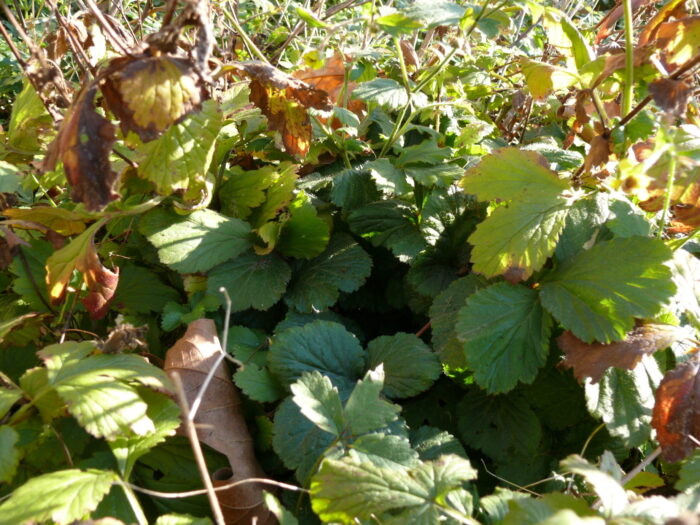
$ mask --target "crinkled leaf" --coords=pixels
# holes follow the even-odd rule
[[[402,523],[435,523],[446,516],[441,512],[442,505],[449,507],[444,498],[453,490],[461,487],[461,483],[475,478],[476,472],[465,459],[450,454],[436,461],[424,463],[409,470],[401,470],[378,467],[368,462],[358,463],[348,458],[340,460],[325,460],[317,474],[313,477],[311,485],[311,498],[314,511],[325,521],[353,524],[356,519],[369,520],[373,516],[381,516],[384,512],[405,509],[409,511]]]
[[[82,518],[88,513],[94,510],[118,479],[114,472],[91,469],[85,470],[70,469],[58,471],[34,477],[13,492],[9,499],[0,505],[0,525],[15,525],[32,521],[47,521],[52,520],[60,524],[67,524]]]
[[[450,433],[434,427],[426,426],[421,426],[415,432],[411,432],[411,443],[413,447],[423,461],[438,459],[441,456],[448,454],[453,454],[466,458],[466,453],[461,443]]]
[[[371,270],[371,259],[363,249],[347,235],[339,234],[332,237],[326,249],[318,257],[302,263],[296,269],[284,299],[287,304],[300,312],[322,311],[331,306],[337,301],[341,291],[348,293],[355,291],[364,283]]]
[[[368,371],[362,380],[358,381],[344,407],[344,416],[350,431],[355,435],[359,435],[386,427],[398,418],[399,406],[381,399],[380,394],[384,386],[384,372],[381,365],[375,369]]]
[[[600,382],[595,384],[587,382],[585,388],[588,409],[591,414],[602,419],[611,435],[623,439],[626,446],[631,447],[638,446],[648,440],[651,432],[652,409],[654,405],[654,389],[661,379],[657,364],[652,357],[645,357],[634,370],[624,370],[616,368],[610,368],[604,373]]]
[[[208,293],[219,295],[219,290],[222,286],[227,290],[232,302],[232,311],[241,311],[252,307],[258,310],[265,310],[271,307],[280,299],[286,288],[291,275],[291,268],[280,257],[274,254],[259,256],[253,253],[249,253],[238,257],[233,260],[217,266],[208,273]]]
[[[329,377],[334,386],[342,390],[349,390],[362,373],[364,366],[364,353],[356,337],[339,324],[325,321],[314,321],[303,326],[288,329],[275,336],[269,350],[268,362],[271,372],[287,386],[298,380],[304,372],[318,371],[322,374]]]
[[[20,455],[19,451],[15,446],[19,439],[18,433],[10,426],[4,425],[0,427],[0,482],[10,482],[14,476],[20,460]]]
[[[334,387],[329,379],[318,371],[305,372],[290,388],[293,394],[292,399],[306,417],[321,429],[339,437],[343,431],[344,425],[343,409],[337,388]]]
[[[222,124],[222,115],[216,103],[210,100],[203,103],[201,111],[189,114],[183,121],[170,127],[157,139],[142,145],[138,149],[139,156],[143,159],[138,165],[138,175],[153,182],[160,194],[169,195],[179,190],[186,191],[186,196],[196,197],[203,186],[214,152],[215,141]]]
[[[342,171],[333,177],[333,186],[331,192],[331,200],[346,211],[365,206],[372,202],[379,200],[381,196],[370,175],[371,171],[358,166],[358,168],[348,169]]]
[[[652,424],[657,434],[657,439],[662,448],[662,457],[667,461],[674,462],[683,459],[691,454],[698,446],[697,440],[693,437],[700,435],[700,364],[697,359],[691,359],[679,365],[674,369],[666,373],[656,392],[656,401],[654,406]]]
[[[514,455],[527,456],[532,455],[538,447],[542,432],[539,420],[526,399],[519,394],[513,393],[506,395],[490,396],[478,389],[470,389],[457,407],[459,433],[466,445],[481,450],[491,458],[509,461]]]
[[[142,217],[139,224],[139,229],[157,249],[160,261],[180,273],[204,272],[223,262],[238,256],[250,246],[250,229],[248,224],[238,219],[226,217],[212,210],[199,210],[183,216],[161,208],[157,208]]]
[[[412,334],[400,332],[390,336],[381,336],[370,341],[367,347],[368,357],[367,369],[375,369],[379,364],[383,365],[384,375],[384,393],[391,398],[400,398],[411,397],[428,389],[441,373],[441,367],[437,357],[424,342]],[[411,362],[411,366],[406,366],[407,362]]]
[[[432,138],[412,146],[408,146],[402,149],[401,153],[396,161],[397,166],[404,168],[408,166],[418,166],[415,172],[419,174],[427,166],[441,166],[443,162],[451,158],[453,154],[451,148],[438,146],[436,139]],[[460,169],[460,175],[464,172]]]
[[[542,281],[540,295],[543,306],[564,326],[585,342],[609,342],[623,339],[626,333],[634,328],[634,318],[652,318],[672,296],[675,290],[670,271],[663,263],[672,257],[672,253],[660,240],[640,237],[633,237],[602,242],[565,263],[546,276]]]
[[[354,440],[350,446],[350,454],[361,462],[370,462],[379,467],[400,468],[403,466],[413,466],[417,463],[418,455],[411,447],[410,443],[406,437],[377,432],[363,435]]]
[[[283,255],[291,257],[310,259],[319,255],[326,247],[329,240],[330,228],[328,223],[318,216],[316,209],[310,202],[303,190],[289,206],[290,218],[285,222],[280,234],[276,247]]]
[[[463,343],[468,367],[473,370],[476,382],[490,393],[506,392],[514,388],[518,382],[531,383],[546,360],[549,349],[549,338],[552,326],[551,316],[541,308],[536,291],[522,286],[515,286],[505,283],[499,283],[478,291],[468,298],[465,306],[460,309],[455,329],[458,337]]]

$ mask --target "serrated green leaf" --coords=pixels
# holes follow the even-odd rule
[[[16,389],[11,389],[0,387],[0,420],[5,417],[5,416],[16,402],[23,397],[22,392]]]
[[[671,279],[671,271],[663,263],[671,259],[672,253],[660,240],[638,237],[601,242],[589,250],[584,251],[549,274],[542,280],[540,296],[543,306],[564,326],[585,342],[597,341],[606,343],[623,339],[628,331],[632,330],[635,318],[652,318],[674,294],[675,286]]]
[[[207,287],[209,293],[220,297],[219,289],[223,287],[228,291],[232,304],[232,311],[236,312],[251,308],[258,310],[265,310],[273,306],[283,295],[291,276],[291,270],[288,264],[274,253],[263,256],[259,256],[253,253],[247,253],[212,269],[209,273]]]
[[[449,1],[450,0],[439,0],[435,1],[429,0],[418,0],[407,8],[406,13],[411,17],[422,21],[427,27],[448,26],[455,26],[459,24],[466,11],[465,7]]]
[[[649,235],[651,230],[651,223],[647,219],[644,212],[636,206],[628,201],[618,197],[619,198],[610,204],[610,211],[612,216],[605,224],[616,237],[628,237],[641,236],[645,237]]]
[[[167,195],[179,190],[194,191],[203,186],[208,169],[213,157],[215,142],[222,124],[222,115],[215,100],[207,100],[202,105],[201,111],[189,114],[181,123],[169,127],[165,133],[157,139],[141,145],[138,149],[138,154],[141,159],[137,168],[140,176],[154,183],[159,193]]]
[[[464,169],[456,164],[444,163],[431,166],[419,166],[413,165],[404,169],[405,173],[415,181],[420,184],[429,188],[434,187],[448,188],[463,175]]]
[[[412,191],[413,189],[407,180],[405,172],[394,167],[388,159],[381,158],[364,164],[368,170],[378,189],[385,195],[394,195],[401,196]]]
[[[348,427],[354,435],[359,435],[386,427],[398,418],[400,407],[380,398],[380,394],[384,386],[384,373],[381,365],[375,369],[368,371],[362,380],[357,383],[344,407],[344,414]]]
[[[164,284],[155,273],[143,267],[132,264],[127,264],[120,268],[119,281],[113,303],[116,307],[125,309],[132,313],[161,312],[168,302],[174,302],[180,300],[180,294],[173,288]]]
[[[503,521],[503,525],[540,525],[546,523],[553,525],[583,525],[587,524],[594,525],[604,525],[605,521],[601,518],[595,517],[592,522],[588,516],[595,516],[595,514],[584,500],[571,495],[554,492],[546,494],[541,498],[533,498],[529,497],[513,499],[508,503],[509,511]],[[587,516],[583,518],[578,516]]]
[[[273,219],[291,202],[293,197],[295,184],[298,177],[296,173],[297,166],[288,162],[282,162],[277,168],[274,181],[269,186],[266,191],[265,201],[258,207],[254,209],[248,218],[249,222],[253,228],[259,228],[269,221]]]
[[[411,260],[425,247],[425,243],[418,229],[415,209],[399,200],[386,200],[372,203],[366,206],[354,209],[348,216],[348,223],[353,232],[366,238],[375,246],[383,246],[391,250],[400,260],[405,261]]]
[[[567,261],[583,250],[587,245],[595,240],[600,232],[601,227],[610,216],[610,198],[608,194],[600,192],[591,197],[577,200],[570,208],[566,218],[565,226],[559,238],[555,251],[556,258],[562,262]]]
[[[306,417],[323,430],[339,437],[343,431],[344,425],[343,409],[337,388],[333,386],[330,380],[319,372],[315,371],[303,373],[302,377],[290,386],[293,395],[292,399]]]
[[[0,507],[0,525],[15,525],[32,521],[47,521],[52,520],[59,524],[67,524],[80,519],[86,514],[94,510],[102,499],[118,479],[114,472],[91,469],[85,470],[70,469],[50,473],[34,477],[16,490],[12,494]]]
[[[299,258],[310,259],[321,254],[328,244],[330,228],[327,222],[318,217],[317,211],[309,201],[308,197],[302,190],[288,208],[292,216],[284,223],[276,247],[279,252],[286,256]]]
[[[49,299],[46,281],[46,271],[45,267],[47,259],[53,254],[54,250],[50,243],[39,239],[31,239],[29,249],[23,249],[27,262],[26,267],[19,256],[14,259],[9,268],[13,274],[19,276],[13,281],[12,290],[26,302],[34,312],[49,312],[47,306]]]
[[[411,433],[411,443],[416,452],[420,455],[420,459],[424,461],[438,459],[441,455],[452,454],[466,458],[467,456],[462,444],[450,433],[434,427],[426,426],[421,426],[416,431]]]
[[[315,370],[328,377],[340,391],[349,390],[362,373],[364,366],[364,353],[356,337],[339,324],[325,321],[315,321],[301,327],[291,328],[282,332],[274,337],[268,355],[268,365],[272,373],[286,385],[290,385],[299,379],[304,372],[310,372]]]
[[[157,248],[160,261],[180,273],[191,273],[204,272],[223,262],[238,256],[251,246],[249,224],[237,219],[226,217],[212,210],[199,210],[185,216],[157,208],[142,217],[139,224],[139,230]]]
[[[444,291],[436,297],[430,309],[430,323],[432,331],[432,339],[433,347],[443,363],[454,369],[462,369],[467,367],[467,360],[464,354],[463,343],[459,340],[455,327],[459,311],[466,302],[467,298],[480,289],[487,285],[486,279],[478,275],[472,274],[456,280]]]
[[[273,402],[283,397],[286,393],[277,380],[271,374],[267,368],[259,366],[253,363],[247,363],[234,374],[234,380],[236,384],[245,394],[249,398],[259,402]]]
[[[335,175],[332,180],[331,199],[333,203],[347,211],[363,206],[380,199],[381,195],[377,189],[371,176],[369,171],[362,166],[345,170]]]
[[[7,145],[27,155],[33,155],[40,152],[42,144],[41,137],[52,129],[52,119],[30,81],[25,78],[23,82],[23,88],[14,100],[7,133]]]
[[[381,517],[384,512],[406,509],[407,513],[399,522],[408,524],[435,523],[445,518],[444,510],[459,515],[445,500],[450,491],[461,487],[462,482],[475,478],[476,472],[465,459],[449,455],[436,461],[421,464],[409,470],[401,470],[378,467],[368,462],[358,463],[348,458],[340,460],[325,460],[317,474],[313,477],[311,485],[311,497],[313,510],[326,522],[356,523],[355,519],[368,520],[374,516]],[[463,516],[464,522],[472,523],[468,516]]]
[[[474,246],[471,257],[474,271],[481,273],[488,277],[492,277],[503,274],[510,280],[515,281],[525,280],[542,267],[554,251],[560,234],[564,228],[570,204],[564,198],[547,196],[541,199],[533,197],[526,201],[519,201],[496,208],[488,218],[477,226],[476,230],[469,238],[469,242]]]
[[[322,311],[331,306],[337,301],[341,291],[348,293],[355,291],[361,286],[369,275],[371,270],[371,259],[363,249],[347,235],[338,234],[332,237],[327,247],[322,254],[312,260],[301,263],[295,272],[284,299],[289,306],[300,312]]]
[[[18,449],[14,446],[18,443],[19,436],[15,430],[9,426],[4,425],[0,427],[0,482],[10,482],[14,476],[20,461],[20,455]]]
[[[219,190],[219,197],[221,204],[221,210],[224,214],[242,219],[246,219],[250,214],[253,208],[260,206],[266,199],[265,190],[271,186],[279,177],[276,167],[268,165],[256,170],[244,170],[238,166],[232,167],[228,172],[228,177]]]
[[[502,393],[513,389],[519,382],[531,383],[547,359],[552,322],[548,313],[543,310],[538,300],[537,292],[523,286],[513,286],[507,283],[499,283],[478,291],[468,298],[465,306],[460,309],[455,329],[458,337],[462,341],[468,367],[473,370],[476,382],[490,393]]]
[[[384,393],[391,398],[402,398],[414,396],[428,389],[439,376],[441,371],[439,360],[426,344],[415,335],[400,332],[390,336],[381,336],[370,341],[367,347],[368,357],[367,368],[371,370],[382,364],[384,372]],[[412,364],[406,367],[407,362]]]
[[[359,462],[370,462],[379,467],[400,468],[403,466],[415,466],[418,462],[418,454],[411,447],[409,440],[402,436],[398,436],[379,432],[375,433],[366,434],[355,439],[349,446],[350,455]]]
[[[685,491],[700,486],[700,451],[696,450],[694,454],[682,461],[680,470],[678,474],[678,480],[673,487],[680,491]]]
[[[537,448],[542,434],[540,423],[536,415],[525,398],[515,392],[506,395],[490,396],[478,389],[470,389],[459,404],[457,409],[459,434],[466,445],[481,450],[491,458],[507,461],[516,455],[531,456]]]
[[[628,447],[637,447],[649,439],[651,432],[652,409],[655,403],[654,391],[661,379],[661,373],[652,357],[647,356],[632,371],[613,367],[607,369],[599,383],[586,382],[585,391],[588,410],[593,415],[602,419],[611,435],[621,438]]]
[[[404,87],[393,79],[381,78],[362,83],[353,90],[352,97],[368,102],[372,102],[385,107],[391,110],[395,110],[404,106],[408,101],[408,95]]]
[[[377,18],[375,22],[382,30],[395,37],[405,34],[409,34],[417,29],[421,29],[422,25],[420,22],[401,13],[394,13]]]
[[[623,511],[629,502],[625,491],[620,483],[607,473],[591,464],[583,458],[577,455],[572,455],[561,462],[562,468],[566,471],[581,475],[592,487],[600,499],[601,505],[605,512],[614,515],[618,514]]]

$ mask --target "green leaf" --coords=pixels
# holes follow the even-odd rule
[[[700,485],[700,451],[696,450],[694,454],[682,461],[680,470],[678,474],[678,480],[674,486],[675,490],[684,491],[695,488]]]
[[[367,368],[371,370],[382,364],[385,376],[384,381],[384,394],[391,398],[402,398],[411,397],[428,389],[439,376],[441,371],[440,363],[437,357],[424,342],[412,334],[400,332],[390,336],[381,336],[369,342],[367,347],[368,357]],[[406,366],[407,361],[411,366]]]
[[[288,264],[274,253],[263,256],[259,256],[253,253],[247,253],[212,269],[208,275],[207,289],[209,293],[221,297],[219,290],[223,286],[228,292],[232,302],[232,311],[236,312],[251,308],[258,310],[266,310],[274,305],[283,295],[291,276],[291,270]]]
[[[552,327],[551,317],[540,306],[537,292],[523,286],[515,286],[505,283],[499,283],[478,291],[468,298],[465,306],[460,309],[456,326],[457,337],[463,342],[468,367],[473,370],[476,382],[490,393],[502,393],[513,389],[518,382],[531,383],[541,367],[545,364],[549,349],[549,340]]]
[[[395,195],[400,196],[410,192],[413,189],[407,180],[405,172],[394,167],[388,159],[381,158],[364,164],[369,171],[378,189],[385,195]]]
[[[354,435],[359,435],[386,427],[398,418],[400,407],[381,399],[380,394],[384,386],[384,373],[381,365],[375,369],[368,371],[362,380],[357,383],[344,407],[344,415],[349,428]]]
[[[425,426],[421,426],[416,431],[411,433],[411,442],[416,452],[420,455],[420,459],[424,461],[429,460],[435,460],[444,455],[451,454],[466,458],[467,456],[462,444],[450,433],[435,427]]]
[[[456,164],[445,163],[432,166],[411,166],[404,169],[405,173],[415,181],[420,184],[427,187],[437,187],[448,188],[463,175],[464,169]]]
[[[18,433],[10,426],[4,425],[0,427],[0,482],[5,482],[9,483],[13,478],[16,472],[20,459],[20,455],[18,450],[15,446],[19,439]]]
[[[364,207],[354,209],[348,216],[348,223],[353,232],[366,238],[375,246],[383,246],[391,250],[400,260],[405,261],[411,260],[425,247],[425,243],[418,229],[416,222],[416,213],[414,208],[398,200],[386,200],[372,203]]]
[[[586,246],[597,238],[602,226],[610,216],[610,199],[607,193],[598,192],[594,196],[577,200],[570,208],[566,218],[565,226],[559,238],[555,251],[556,258],[561,262],[567,261],[585,249]]]
[[[464,369],[467,365],[462,343],[458,338],[455,326],[457,321],[459,311],[469,296],[487,285],[487,281],[477,274],[470,274],[451,283],[449,287],[437,296],[432,305],[429,312],[431,323],[433,348],[443,363],[454,369]]]
[[[298,177],[296,173],[297,166],[289,162],[281,162],[277,168],[274,181],[267,188],[265,201],[258,207],[254,209],[248,218],[248,220],[253,228],[259,228],[269,221],[273,219],[291,202],[293,197],[295,184]]]
[[[370,462],[379,467],[400,468],[403,466],[415,466],[418,462],[418,454],[411,447],[409,440],[402,436],[387,434],[379,432],[362,435],[353,441],[349,446],[350,455],[359,462]]]
[[[338,460],[326,459],[317,474],[313,477],[311,485],[311,500],[314,511],[326,522],[356,523],[356,520],[369,520],[375,516],[381,518],[384,512],[405,510],[407,514],[402,514],[400,520],[391,523],[417,524],[437,523],[445,519],[447,511],[452,516],[460,513],[451,508],[446,498],[450,492],[461,487],[462,483],[476,478],[476,472],[466,460],[457,456],[447,455],[436,461],[424,463],[409,470],[402,470],[378,467],[369,462],[357,463],[349,458]],[[466,523],[469,517],[463,516]]]
[[[5,416],[16,402],[23,397],[22,391],[15,389],[11,389],[0,387],[0,419],[4,418]]]
[[[263,491],[263,496],[265,504],[270,511],[275,515],[280,525],[298,525],[298,521],[295,516],[284,507],[280,503],[276,497],[266,491]]]
[[[226,217],[212,210],[199,210],[184,216],[157,207],[140,219],[139,229],[157,249],[160,261],[180,273],[191,273],[204,272],[223,262],[238,256],[248,249],[251,244],[249,237],[250,229],[248,224],[238,219]]]
[[[465,13],[466,8],[448,0],[439,0],[435,1],[429,0],[418,0],[407,8],[406,12],[408,16],[419,20],[429,28],[440,26],[457,26]]]
[[[626,370],[613,367],[607,369],[599,383],[586,382],[585,391],[588,410],[593,415],[602,419],[611,435],[621,438],[628,447],[638,446],[647,441],[651,433],[652,410],[655,403],[654,391],[661,379],[661,373],[652,357],[646,357],[632,370]]]
[[[344,170],[333,177],[331,195],[331,199],[333,203],[347,211],[363,206],[380,199],[380,194],[376,187],[368,170],[361,166],[356,168]]]
[[[141,145],[138,149],[139,158],[138,175],[153,182],[160,194],[169,195],[179,190],[187,191],[186,195],[196,195],[204,185],[208,169],[213,157],[216,139],[222,124],[222,115],[215,100],[207,100],[202,105],[201,111],[189,114],[181,123],[169,127],[165,133],[157,139]]]
[[[364,366],[364,353],[356,337],[339,324],[325,321],[315,321],[300,327],[291,328],[282,332],[274,337],[268,355],[268,365],[272,373],[286,385],[290,385],[299,379],[304,372],[318,371],[323,375],[328,376],[334,386],[342,390],[349,390],[362,373]]]
[[[21,184],[23,179],[21,170],[16,166],[5,161],[0,160],[0,193],[15,193],[21,188]]]
[[[312,260],[301,263],[295,272],[284,299],[289,306],[300,312],[322,311],[331,306],[338,300],[341,291],[348,293],[355,291],[364,283],[371,270],[371,259],[363,249],[346,234],[338,234],[332,237],[327,247],[322,254]]]
[[[525,58],[521,58],[520,63],[522,72],[525,78],[528,90],[534,99],[541,101],[551,92],[564,90],[568,88],[579,80],[578,76],[565,68],[546,63]]]
[[[208,518],[194,517],[194,516],[179,514],[168,514],[159,516],[153,525],[212,525],[212,521]]]
[[[0,507],[0,525],[15,525],[32,521],[44,522],[52,520],[60,524],[67,524],[81,519],[88,513],[94,510],[102,499],[118,479],[114,472],[91,469],[85,470],[70,469],[49,473],[32,478],[16,490],[12,494]]]
[[[20,151],[24,154],[33,155],[40,152],[42,148],[42,136],[52,129],[52,119],[46,110],[44,105],[29,80],[25,78],[22,89],[13,102],[7,134],[7,143],[9,147]]]
[[[597,341],[606,343],[623,339],[628,331],[632,330],[635,318],[652,318],[673,295],[675,291],[670,270],[664,263],[672,257],[672,253],[660,240],[640,237],[632,237],[601,242],[589,250],[584,251],[549,274],[542,280],[540,296],[543,306],[564,326],[585,342]]]
[[[547,35],[549,44],[553,46],[563,55],[568,58],[567,62],[567,66],[573,70],[577,71],[597,57],[589,46],[585,39],[572,22],[562,11],[551,7],[547,7],[542,18],[542,24]]]
[[[315,370],[303,374],[300,379],[290,386],[293,395],[292,399],[306,417],[323,430],[339,437],[343,431],[344,423],[343,410],[338,391],[327,378]]]
[[[265,202],[266,197],[265,190],[272,186],[279,177],[276,166],[268,165],[259,169],[253,170],[244,170],[239,166],[232,167],[228,172],[228,178],[222,185],[218,195],[221,203],[221,210],[224,214],[242,219],[246,219],[251,214],[252,210]]]
[[[488,278],[504,274],[507,279],[514,282],[528,279],[534,272],[542,268],[554,251],[560,234],[564,228],[569,206],[567,200],[560,197],[545,197],[537,200],[533,195],[531,200],[514,202],[507,206],[498,206],[487,219],[478,225],[475,232],[468,238],[473,247],[471,259],[474,264],[473,270],[483,274]]]
[[[138,313],[161,312],[168,302],[177,302],[180,298],[180,294],[173,288],[163,283],[155,273],[143,267],[132,264],[126,264],[120,268],[119,281],[114,300],[114,305],[127,310],[131,313]]]
[[[391,110],[396,110],[407,104],[408,100],[408,95],[404,87],[395,80],[384,78],[377,78],[368,82],[361,83],[353,90],[352,97],[367,102],[372,102]],[[398,21],[402,21],[399,17]]]
[[[621,513],[629,503],[626,492],[620,483],[607,473],[591,464],[583,458],[577,455],[572,455],[561,462],[561,466],[565,471],[581,475],[588,482],[599,497],[603,510],[611,515],[615,515]]]
[[[376,18],[374,21],[380,28],[389,34],[394,37],[398,37],[404,34],[409,34],[417,29],[421,29],[423,27],[420,22],[400,13],[391,14]]]
[[[328,244],[330,229],[329,224],[318,216],[316,209],[310,202],[307,196],[302,190],[290,205],[289,209],[291,216],[289,220],[285,222],[278,241],[276,247],[283,255],[291,257],[310,259],[321,254]]]
[[[234,374],[234,380],[236,384],[249,398],[259,402],[273,402],[283,397],[286,393],[277,380],[271,374],[267,368],[259,366],[253,363],[247,363]]]
[[[29,249],[23,249],[27,262],[27,268],[19,257],[15,258],[9,267],[12,273],[18,276],[13,282],[12,290],[28,304],[33,311],[42,312],[48,312],[47,304],[49,304],[45,265],[47,260],[55,251],[50,243],[37,239],[32,239]]]
[[[401,153],[396,161],[397,166],[403,168],[412,165],[421,167],[416,168],[417,173],[424,169],[426,165],[442,165],[443,161],[450,159],[453,155],[451,148],[438,146],[436,139],[432,138],[415,145],[402,148]],[[460,169],[460,176],[464,171]]]
[[[555,492],[546,494],[541,498],[535,498],[529,497],[513,499],[509,502],[510,510],[503,521],[503,525],[538,525],[546,523],[553,525],[604,525],[606,521],[601,518],[593,518],[593,522],[589,516],[595,516],[595,512],[591,510],[585,500],[577,498],[571,495]],[[578,516],[587,516],[585,520]]]
[[[536,415],[525,398],[515,392],[506,395],[490,396],[480,390],[471,388],[457,407],[459,432],[465,445],[481,450],[492,458],[505,461],[513,460],[513,456],[530,456],[534,454],[539,444],[542,433],[540,423]]]

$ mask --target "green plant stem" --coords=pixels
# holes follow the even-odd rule
[[[675,175],[677,163],[675,151],[672,147],[670,153],[670,157],[668,170],[667,183],[665,191],[664,201],[661,218],[660,217],[657,234],[657,238],[661,238],[665,228],[667,217],[670,207],[672,193],[675,180]]]
[[[633,103],[634,87],[634,69],[633,24],[632,0],[623,0],[624,8],[625,34],[625,80],[623,96],[623,103],[621,113],[623,117],[631,111]]]
[[[221,9],[224,15],[233,26],[236,31],[243,40],[250,53],[266,64],[270,65],[270,62],[250,38],[239,23],[234,14],[227,9]]]
[[[138,499],[131,487],[120,479],[119,484],[124,492],[127,499],[139,525],[148,525],[148,520],[144,513],[144,512]]]
[[[403,83],[406,90],[410,98],[412,92],[410,82],[406,65],[402,49],[401,50],[400,40],[396,37],[393,38],[394,44],[396,49],[401,71]]]

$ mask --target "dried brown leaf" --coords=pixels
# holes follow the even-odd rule
[[[400,41],[400,46],[403,58],[406,65],[415,68],[419,68],[419,59],[412,42],[404,39]]]
[[[685,114],[690,97],[693,91],[693,87],[683,80],[659,79],[649,83],[648,90],[654,101],[659,107],[670,116],[676,118],[681,117]]]
[[[598,382],[606,370],[611,366],[630,370],[634,369],[643,357],[666,347],[677,339],[677,328],[666,325],[647,324],[639,326],[627,334],[624,340],[608,344],[598,343],[586,343],[575,336],[569,331],[565,331],[557,340],[559,347],[564,351],[565,355],[562,366],[573,369],[574,375],[579,381],[583,381],[586,377],[590,377],[594,383]]]
[[[673,17],[677,19],[682,17],[687,14],[686,0],[671,0],[666,4],[665,4],[649,22],[645,24],[638,38],[638,45],[641,46],[654,40],[660,24],[665,22],[669,19]]]
[[[700,51],[700,15],[696,15],[679,20],[670,22],[666,22],[660,25],[656,34],[657,38],[655,42],[656,46],[662,51],[661,56],[662,63],[669,74],[697,56]]]
[[[673,462],[680,461],[689,455],[699,446],[700,434],[700,362],[695,358],[679,365],[674,369],[666,373],[657,390],[655,404],[651,423],[657,434],[657,439],[662,449],[662,456],[666,461]]]
[[[612,152],[612,146],[609,134],[604,133],[600,135],[596,135],[592,140],[590,144],[590,148],[584,162],[585,169],[588,173],[598,166],[604,166],[608,161]]]
[[[94,241],[93,240],[84,257],[76,261],[76,268],[83,274],[83,278],[88,290],[87,296],[81,300],[91,318],[96,320],[104,317],[108,311],[118,285],[119,277],[119,267],[114,271],[108,269],[101,263],[94,245]]]
[[[618,2],[616,6],[610,11],[606,15],[599,24],[599,28],[595,40],[595,44],[597,45],[604,39],[611,34],[617,22],[623,16],[623,6],[622,2]],[[645,5],[650,3],[652,0],[632,0],[632,8],[633,12]]]
[[[255,457],[252,439],[248,431],[241,409],[241,395],[233,383],[225,363],[221,363],[217,369],[213,379],[204,396],[194,421],[199,440],[227,456],[233,473],[230,482],[265,476]],[[200,319],[189,324],[186,333],[167,351],[164,368],[168,374],[178,373],[190,404],[197,395],[204,379],[222,351],[214,322],[207,319]],[[262,487],[258,484],[246,483],[217,494],[226,518],[226,522],[232,524],[249,524],[255,517],[260,525],[275,523],[275,518],[263,504]]]

